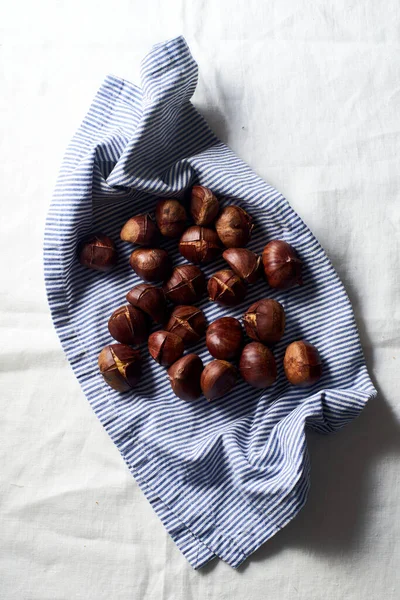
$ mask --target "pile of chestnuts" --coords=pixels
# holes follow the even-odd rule
[[[116,342],[103,348],[98,358],[98,365],[105,382],[117,391],[128,391],[136,386],[142,374],[140,350],[135,347],[147,341],[149,355],[165,368],[174,394],[185,401],[194,401],[203,394],[208,401],[220,398],[233,388],[239,376],[252,387],[262,389],[272,386],[277,379],[277,365],[271,348],[284,334],[286,317],[283,306],[272,298],[263,298],[250,305],[240,321],[228,315],[216,320],[208,326],[203,311],[195,305],[207,291],[210,300],[224,307],[236,306],[244,301],[248,286],[256,283],[264,277],[270,287],[283,290],[302,284],[302,262],[293,247],[283,240],[271,240],[265,246],[261,256],[245,248],[252,235],[253,219],[241,206],[229,205],[221,208],[215,194],[205,186],[195,185],[191,190],[189,207],[192,224],[188,224],[188,216],[184,205],[176,199],[160,199],[155,208],[155,219],[149,214],[134,215],[123,226],[120,233],[121,240],[137,246],[131,254],[129,262],[132,269],[144,281],[126,293],[127,304],[116,308],[108,320],[108,331]],[[301,340],[292,342],[286,349],[283,362],[284,373],[292,385],[313,385],[322,375],[321,359],[316,348],[308,342]],[[114,242],[107,236],[98,233],[78,244],[79,263],[91,269],[106,272],[116,265],[118,258]],[[163,238],[179,238],[178,251],[189,262],[174,266],[166,250],[158,247]],[[205,366],[197,354],[185,353],[186,348],[200,340],[205,335],[206,346],[213,359]],[[227,267],[214,273],[207,281],[199,265],[210,263],[221,256],[227,263]],[[150,334],[151,323],[161,327]]]

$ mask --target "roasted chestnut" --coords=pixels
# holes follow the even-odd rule
[[[166,300],[162,289],[153,286],[149,284],[139,284],[133,288],[127,293],[126,298],[129,303],[135,307],[139,308],[151,317],[151,319],[158,323],[163,323],[166,317]]]
[[[151,355],[156,362],[163,366],[169,366],[181,357],[184,351],[184,345],[182,339],[176,334],[164,330],[160,330],[150,334],[148,341],[148,348]]]
[[[197,342],[204,334],[206,327],[206,320],[203,311],[199,308],[192,306],[180,305],[173,309],[165,329],[180,336],[185,343],[190,343]]]
[[[164,236],[174,238],[180,236],[184,230],[186,225],[187,217],[185,209],[181,203],[174,199],[167,199],[163,200],[159,200],[156,206],[156,221],[159,229]]]
[[[296,285],[302,285],[302,262],[299,258],[294,248],[286,242],[281,240],[271,240],[265,247],[262,254],[262,258],[265,274],[269,285],[274,288],[283,289],[287,289]]]
[[[169,276],[172,267],[170,259],[166,251],[162,249],[139,248],[132,252],[130,259],[130,265],[137,275],[143,279],[150,282],[163,281]]]
[[[252,304],[246,312],[243,318],[245,329],[249,337],[257,341],[268,343],[274,343],[279,341],[284,333],[285,323],[285,313],[281,304],[275,300],[271,299],[263,299]]]
[[[86,239],[79,244],[78,250],[79,260],[82,265],[86,267],[94,270],[106,272],[113,268],[116,264],[118,259],[117,251],[114,243],[112,239],[102,234],[95,234]]]
[[[140,344],[146,340],[148,333],[148,326],[145,314],[139,309],[134,307],[129,304],[129,305],[122,306],[115,310],[108,321],[108,328],[111,336],[119,342],[123,344],[135,345]]]
[[[181,400],[191,401],[195,400],[201,396],[200,378],[203,370],[203,364],[199,356],[195,354],[189,354],[176,361],[168,370],[168,376],[173,391]]]
[[[256,388],[265,388],[274,384],[277,376],[277,372],[275,359],[269,348],[258,342],[251,342],[245,346],[241,355],[239,366],[239,370],[242,377],[248,384]]]
[[[163,288],[166,298],[175,304],[192,304],[199,300],[205,291],[206,281],[203,273],[197,266],[185,264],[174,268],[171,276],[168,281],[164,284]]]
[[[122,228],[120,234],[121,240],[142,246],[152,246],[157,245],[159,238],[159,231],[152,217],[148,214],[140,214],[129,219]]]
[[[284,370],[287,378],[292,385],[307,386],[312,385],[320,379],[322,372],[321,358],[316,347],[305,341],[295,341],[286,348],[284,359]]]
[[[191,226],[183,234],[179,243],[179,251],[182,256],[193,263],[207,263],[217,258],[221,251],[220,241],[217,233],[213,230],[208,228],[197,226]]]
[[[239,356],[243,341],[243,337],[242,328],[239,321],[232,317],[222,317],[213,322],[208,328],[206,334],[206,343],[208,350],[213,357],[218,359],[229,360],[233,359]]]
[[[215,223],[217,233],[224,246],[228,248],[236,247],[244,247],[250,239],[252,230],[253,228],[252,219],[248,213],[239,206],[231,205],[223,208]]]
[[[241,303],[243,301],[246,294],[246,288],[242,280],[231,270],[227,269],[216,272],[209,280],[207,287],[209,296],[211,300],[216,302],[221,305],[226,306],[234,306]]]
[[[244,248],[229,248],[224,251],[222,255],[233,271],[244,281],[249,284],[253,284],[260,278],[262,270],[261,257],[249,250]]]
[[[192,217],[196,225],[204,226],[213,222],[217,215],[219,210],[219,203],[217,199],[210,189],[203,186],[197,185],[192,187],[190,210]]]
[[[200,384],[201,384],[201,388],[206,399],[211,401],[220,397],[228,393],[232,389],[236,382],[237,378],[237,369],[230,363],[223,360],[214,360],[206,365],[201,375]]]
[[[112,344],[105,347],[100,353],[98,359],[98,363],[100,371],[106,383],[114,389],[121,392],[127,391],[136,386],[141,376],[141,361],[140,352],[124,344]]]

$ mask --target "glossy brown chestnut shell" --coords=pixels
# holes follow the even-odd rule
[[[140,309],[151,317],[151,319],[158,323],[163,323],[166,317],[166,300],[162,289],[148,284],[139,284],[129,291],[126,296],[127,301],[132,305]]]
[[[152,246],[157,245],[160,236],[159,231],[152,217],[148,214],[140,214],[129,219],[122,228],[120,234],[121,240],[142,246]]]
[[[240,278],[231,269],[226,269],[217,272],[209,279],[207,287],[210,300],[214,301],[223,306],[234,306],[241,303],[244,299],[246,294],[246,287]]]
[[[243,320],[246,332],[251,339],[265,343],[274,343],[279,341],[284,333],[285,323],[285,313],[281,304],[275,300],[271,299],[261,299],[250,306],[244,315]]]
[[[284,370],[287,378],[293,385],[306,386],[312,385],[318,381],[322,374],[322,365],[320,356],[316,347],[304,340],[291,343],[286,349],[284,360]]]
[[[192,218],[196,225],[204,226],[212,223],[218,214],[219,208],[219,203],[217,199],[210,189],[203,186],[197,185],[192,187],[190,210]]]
[[[179,359],[183,355],[184,349],[183,340],[177,335],[167,331],[161,330],[153,333],[149,336],[148,345],[149,352],[153,359],[161,365],[164,366],[169,366]]]
[[[141,359],[140,352],[124,344],[112,344],[105,347],[100,353],[98,359],[99,368],[102,375],[107,384],[117,391],[124,392],[128,391],[136,386],[141,376]]]
[[[120,307],[113,312],[108,322],[108,328],[111,335],[114,339],[123,344],[136,345],[143,343],[146,339],[148,335],[148,325],[146,316],[142,311],[129,304]]]
[[[273,385],[276,380],[277,375],[277,371],[275,359],[270,349],[259,342],[251,342],[245,346],[241,355],[239,366],[239,370],[242,377],[250,386],[257,388],[265,388]]]
[[[248,213],[239,206],[231,205],[223,208],[215,223],[215,227],[218,235],[225,247],[230,248],[244,247],[249,242],[253,228],[252,219]]]
[[[95,234],[80,242],[78,249],[79,262],[84,266],[93,270],[105,272],[111,270],[116,265],[118,258],[116,247],[112,239],[102,234]]]
[[[165,329],[180,336],[183,340],[185,344],[197,342],[204,334],[206,329],[206,321],[204,313],[200,308],[193,306],[179,305],[173,309]]]
[[[168,281],[163,285],[164,294],[168,300],[175,304],[192,304],[198,301],[204,293],[206,285],[206,281],[203,272],[197,266],[185,264],[179,265],[173,269],[172,274]]]
[[[237,378],[237,369],[230,363],[223,360],[214,360],[206,365],[201,375],[200,383],[203,393],[207,400],[211,401],[221,397],[228,393],[235,385]]]
[[[219,238],[217,234],[214,230],[196,225],[188,228],[183,234],[179,243],[179,252],[183,257],[192,262],[198,264],[211,262],[217,258],[221,252],[221,247]]]
[[[150,282],[163,281],[169,276],[172,267],[170,259],[166,251],[162,249],[139,248],[133,251],[130,257],[130,265],[137,275],[146,281]]]
[[[264,270],[268,283],[271,287],[281,289],[287,289],[296,285],[302,285],[302,262],[299,258],[294,248],[286,242],[281,240],[271,240],[265,247],[262,254],[262,258]]]
[[[180,236],[183,232],[186,226],[187,217],[185,209],[181,203],[174,199],[167,199],[163,200],[159,200],[156,206],[156,211],[155,215],[157,224],[160,231],[163,236],[175,238]]]
[[[229,248],[224,251],[222,255],[233,271],[244,281],[249,284],[253,284],[259,279],[262,273],[262,268],[261,257],[249,250],[244,248]]]
[[[168,376],[173,391],[181,400],[191,401],[195,400],[201,396],[200,376],[203,370],[203,364],[199,356],[195,354],[188,354],[175,362],[168,370]]]
[[[213,322],[208,328],[206,334],[206,343],[209,353],[215,358],[223,360],[231,360],[239,356],[243,342],[243,335],[242,328],[239,321],[232,317],[222,317]]]

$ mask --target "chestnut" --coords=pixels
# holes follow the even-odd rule
[[[285,313],[281,304],[273,299],[262,299],[252,304],[246,312],[243,318],[245,329],[249,337],[257,341],[268,343],[274,343],[279,341],[284,333],[285,323]]]
[[[184,351],[184,345],[182,339],[176,334],[164,330],[160,330],[150,334],[148,341],[148,348],[152,358],[162,366],[169,366],[181,357]]]
[[[183,400],[190,401],[195,400],[201,396],[200,376],[203,370],[203,364],[199,356],[195,354],[188,354],[175,362],[167,371],[172,389],[176,396]]]
[[[91,269],[105,272],[111,270],[116,265],[118,258],[116,247],[112,239],[102,234],[95,234],[80,242],[78,249],[79,262],[84,266]]]
[[[140,214],[129,219],[122,228],[120,234],[121,240],[142,246],[150,246],[157,245],[159,238],[159,231],[152,217],[148,214]]]
[[[125,392],[136,386],[141,376],[141,359],[140,352],[124,344],[112,344],[105,347],[100,353],[98,359],[98,363],[100,371],[106,383],[114,389],[120,392]]]
[[[287,289],[296,285],[302,285],[302,262],[299,258],[294,248],[286,242],[281,240],[271,240],[265,247],[262,254],[262,258],[265,274],[269,285],[274,288],[283,289]]]
[[[133,251],[130,257],[130,265],[137,275],[143,279],[150,282],[159,281],[164,281],[169,275],[172,267],[170,259],[166,251],[162,249],[139,248]]]
[[[148,284],[139,284],[129,291],[126,296],[127,301],[132,305],[140,309],[151,317],[151,319],[158,323],[164,322],[166,315],[166,300],[162,289]]]
[[[206,320],[203,311],[199,308],[192,306],[180,305],[173,309],[165,329],[180,336],[185,343],[189,343],[196,342],[203,336],[206,329]]]
[[[205,291],[206,281],[203,273],[197,266],[186,264],[179,265],[173,269],[172,274],[168,281],[164,284],[163,288],[166,298],[175,304],[192,304],[199,300]]]
[[[261,257],[249,250],[244,248],[229,248],[224,251],[222,255],[233,271],[244,281],[249,284],[253,284],[260,278],[262,269],[261,261]]]
[[[108,321],[108,328],[111,335],[114,339],[123,344],[135,345],[140,344],[146,340],[148,333],[148,326],[145,314],[139,309],[134,307],[129,304],[129,305],[122,306],[115,310]]]
[[[213,230],[208,228],[197,226],[191,226],[183,234],[179,243],[179,251],[182,256],[193,263],[207,263],[216,259],[221,251],[220,241],[217,233]]]
[[[237,369],[230,363],[223,360],[214,360],[206,365],[201,375],[200,383],[203,393],[207,400],[211,401],[221,397],[229,392],[235,384],[237,379]]]
[[[156,206],[156,221],[159,229],[164,236],[174,238],[180,236],[184,230],[186,225],[187,217],[185,209],[181,203],[174,199],[167,199],[163,200],[159,200]]]
[[[284,359],[284,370],[287,378],[292,385],[307,386],[312,385],[318,381],[322,374],[322,366],[320,356],[316,347],[304,340],[292,342],[286,349]]]
[[[225,247],[230,248],[235,247],[235,248],[244,246],[249,242],[253,226],[251,217],[245,210],[238,206],[233,205],[229,205],[222,210],[215,223],[215,227],[218,235]]]
[[[190,211],[194,222],[197,225],[203,226],[208,225],[213,222],[217,215],[219,210],[219,203],[217,199],[210,189],[204,186],[196,185],[192,187],[191,196]]]
[[[277,371],[275,359],[269,348],[258,342],[251,342],[245,346],[241,355],[239,365],[239,370],[242,377],[248,384],[256,388],[265,388],[273,385],[276,380],[277,375]]]
[[[218,359],[229,360],[233,359],[239,356],[243,341],[243,337],[242,328],[239,321],[232,317],[222,317],[213,322],[208,328],[206,334],[206,343],[208,350],[213,357]]]
[[[210,299],[224,306],[234,306],[241,303],[243,301],[246,294],[246,287],[239,277],[230,269],[226,269],[217,272],[209,279],[207,287]]]

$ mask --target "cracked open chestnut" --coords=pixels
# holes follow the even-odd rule
[[[209,279],[207,287],[210,300],[214,301],[223,306],[234,306],[241,303],[244,299],[246,294],[246,287],[240,278],[231,269],[226,269],[217,272]]]
[[[150,246],[157,245],[160,236],[159,231],[152,217],[148,214],[141,214],[133,217],[128,220],[121,229],[120,236],[122,240],[128,242],[142,246]]]
[[[316,347],[306,341],[302,340],[293,342],[286,348],[284,359],[284,369],[286,377],[293,385],[306,386],[312,385],[318,381],[322,374],[322,365],[320,356]]]
[[[244,247],[249,242],[253,226],[251,217],[245,210],[238,206],[232,205],[224,207],[215,222],[215,227],[218,235],[225,247],[230,248]]]
[[[133,251],[130,257],[130,265],[137,275],[146,281],[152,282],[159,281],[164,281],[169,276],[172,267],[170,259],[166,251],[162,249],[139,248]]]
[[[164,294],[168,300],[175,304],[192,304],[198,301],[204,293],[206,285],[206,281],[203,272],[197,266],[186,264],[179,265],[173,269],[171,276],[167,282],[163,285]]]
[[[166,300],[162,289],[148,284],[138,284],[127,293],[126,298],[131,305],[140,309],[151,317],[151,319],[158,323],[163,323],[166,317]]]
[[[100,353],[98,359],[98,363],[100,371],[106,383],[114,389],[120,392],[125,392],[135,387],[139,381],[141,376],[141,358],[139,350],[133,349],[127,345],[123,344],[112,344],[105,347]]]
[[[183,400],[192,401],[200,397],[202,392],[200,384],[200,380],[203,369],[203,363],[199,356],[195,354],[188,354],[175,362],[168,370],[168,376],[172,389],[176,396],[177,396]]]
[[[276,380],[277,372],[275,359],[270,349],[259,342],[251,342],[245,346],[241,355],[239,365],[239,370],[242,377],[250,386],[257,388],[265,388],[273,385]]]
[[[118,258],[116,247],[112,239],[102,234],[94,234],[80,243],[78,247],[78,254],[80,263],[84,266],[93,270],[101,271],[105,272],[111,270],[116,265]]]
[[[193,343],[198,341],[203,336],[206,329],[206,321],[204,313],[200,308],[193,306],[179,305],[173,309],[165,329],[180,336],[185,343]]]
[[[237,378],[237,369],[230,363],[223,360],[214,360],[206,365],[201,375],[200,383],[203,393],[207,400],[211,401],[221,397],[228,393],[235,385]]]
[[[239,321],[232,317],[222,317],[211,323],[206,332],[206,345],[211,355],[215,358],[225,360],[231,360],[239,356],[243,341],[243,337],[242,328]]]
[[[249,250],[244,248],[229,248],[224,251],[222,255],[233,271],[244,281],[249,284],[253,284],[260,278],[262,271],[261,257]]]
[[[163,236],[175,238],[180,236],[184,230],[186,226],[187,217],[185,209],[181,203],[174,199],[166,199],[164,200],[159,200],[156,206],[156,210],[155,214],[158,227]]]
[[[198,264],[211,262],[217,258],[221,251],[221,247],[219,238],[217,234],[214,230],[196,225],[188,228],[183,234],[179,243],[179,252],[183,257],[192,262]]]
[[[153,359],[161,365],[164,366],[169,366],[181,357],[184,351],[184,347],[183,340],[177,335],[171,332],[161,330],[153,333],[149,336],[148,345],[149,352]]]
[[[281,304],[273,299],[261,299],[251,305],[244,315],[243,320],[246,332],[250,338],[260,342],[269,343],[274,343],[279,341],[284,333],[285,323],[285,313]]]
[[[219,210],[219,203],[217,199],[210,189],[204,186],[198,185],[192,187],[191,196],[191,200],[190,209],[191,215],[196,225],[205,226],[213,222],[217,215]]]
[[[120,307],[113,312],[108,322],[108,328],[111,335],[114,339],[123,344],[134,345],[140,344],[146,340],[148,333],[148,326],[145,314],[140,310],[129,304]]]

